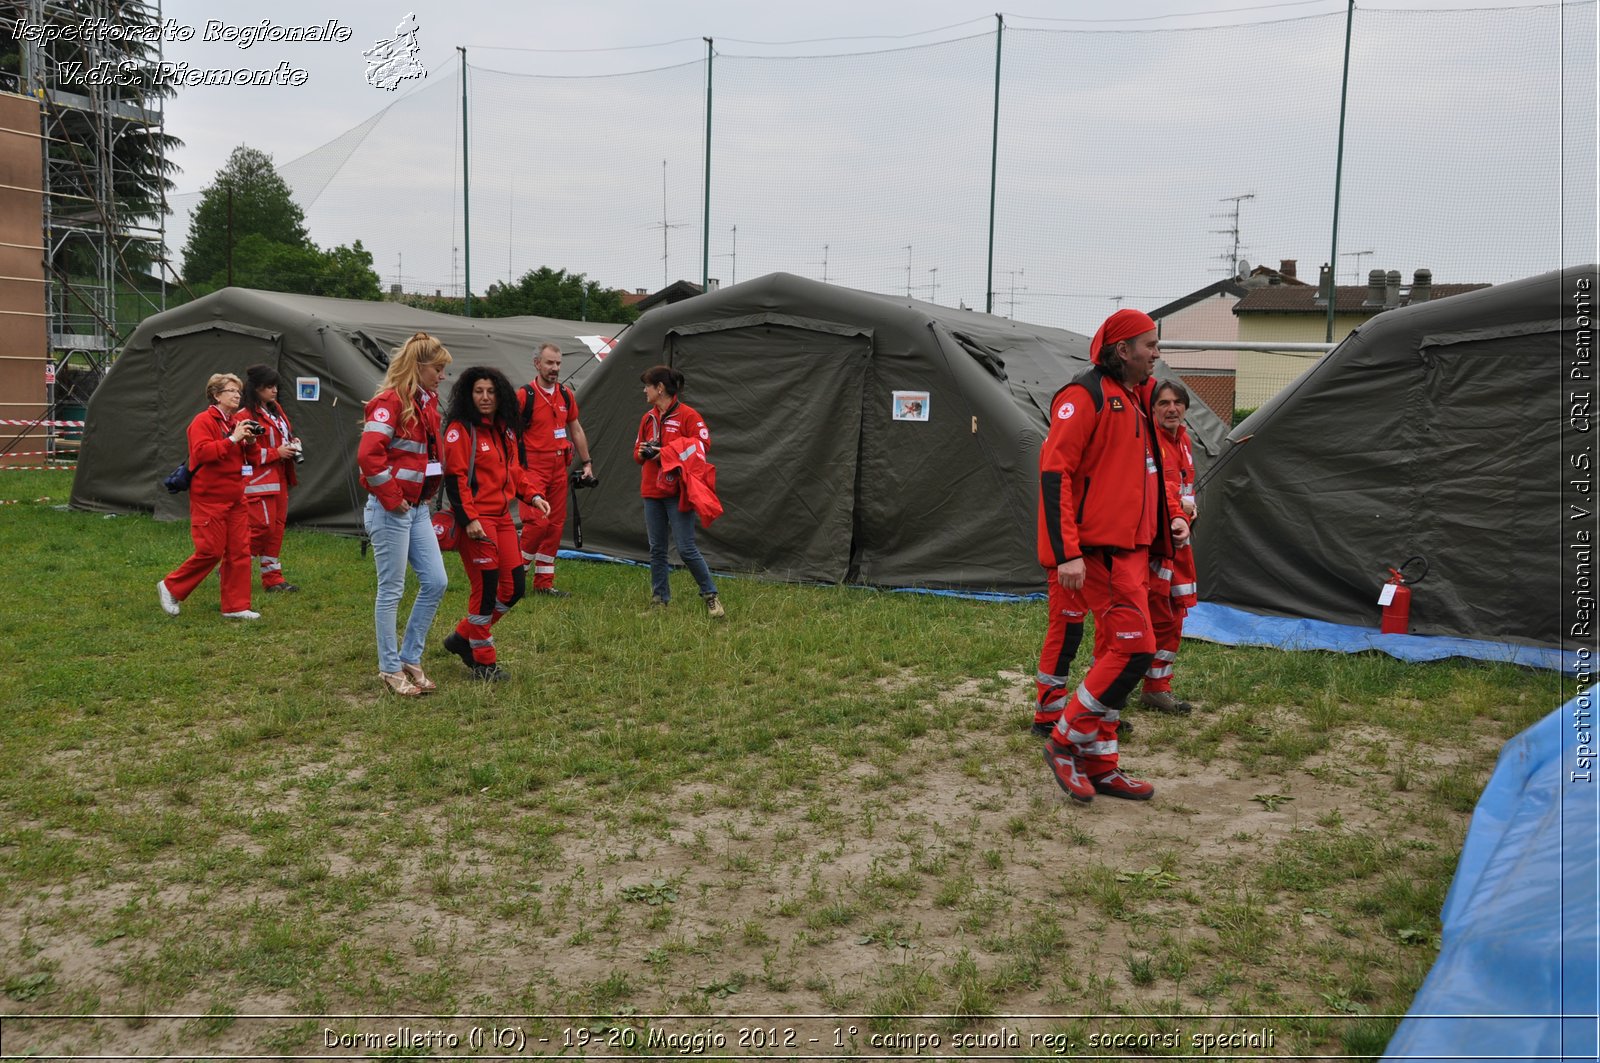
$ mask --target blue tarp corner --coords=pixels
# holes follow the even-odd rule
[[[1600,1050],[1600,897],[1600,764],[1596,763],[1595,714],[1600,685],[1591,687],[1506,744],[1477,806],[1441,916],[1443,928],[1441,952],[1385,1052],[1384,1060],[1534,1059],[1595,1060]]]

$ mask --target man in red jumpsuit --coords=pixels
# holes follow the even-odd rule
[[[1152,784],[1126,776],[1119,768],[1117,735],[1121,709],[1150,664],[1155,647],[1147,597],[1150,554],[1169,555],[1175,540],[1187,541],[1187,522],[1166,512],[1159,453],[1149,412],[1150,378],[1160,349],[1154,321],[1142,312],[1124,308],[1107,319],[1090,343],[1094,365],[1053,396],[1049,434],[1041,451],[1037,539],[1039,560],[1065,591],[1079,593],[1095,620],[1094,663],[1064,706],[1045,745],[1045,759],[1059,785],[1074,800],[1087,803],[1097,794],[1144,801],[1154,795]]]
[[[579,410],[572,392],[560,383],[561,349],[551,342],[540,347],[535,362],[536,379],[518,391],[525,425],[523,447],[529,477],[535,490],[550,504],[548,515],[525,511],[521,537],[522,556],[533,572],[532,593],[554,597],[567,597],[570,593],[554,588],[555,563],[566,519],[569,487],[568,469],[574,454],[574,445],[584,476],[593,475],[589,444],[579,421]]]
[[[1192,545],[1186,544],[1175,548],[1170,558],[1151,558],[1149,606],[1156,643],[1155,655],[1146,674],[1139,704],[1156,711],[1184,716],[1192,712],[1193,704],[1172,694],[1172,678],[1187,611],[1197,603],[1197,577]],[[1184,421],[1190,402],[1188,390],[1175,381],[1162,380],[1153,387],[1152,408],[1161,455],[1169,514],[1181,515],[1193,525],[1197,512],[1195,504],[1195,470],[1191,445]]]

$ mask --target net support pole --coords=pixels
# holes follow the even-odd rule
[[[703,202],[702,265],[702,292],[709,291],[710,200],[711,195],[713,71],[714,53],[712,37],[704,37],[707,48],[705,120],[706,121]]]
[[[1325,342],[1332,343],[1333,338],[1337,297],[1337,287],[1338,227],[1341,193],[1343,156],[1348,92],[1351,40],[1353,24],[1354,0],[1348,0],[1346,32],[1341,89],[1340,111],[1336,157],[1336,173],[1331,232],[1329,294],[1326,319]]]
[[[461,59],[462,156],[463,196],[464,303],[465,316],[472,317],[472,293],[470,277],[471,254],[470,239],[470,191],[468,101],[468,72],[466,47],[457,46]]]
[[[997,22],[994,99],[992,127],[990,199],[989,206],[988,245],[986,268],[986,313],[992,314],[994,310],[994,294],[993,274],[998,148],[998,130],[1000,118],[1001,69],[1004,22],[1002,13],[996,13]]]

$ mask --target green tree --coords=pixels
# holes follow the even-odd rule
[[[324,251],[311,240],[305,228],[304,215],[266,153],[240,145],[205,191],[194,213],[184,252],[184,277],[199,295],[230,284],[266,290],[375,300],[381,298],[380,278],[372,268],[373,258],[359,240]]]
[[[492,284],[486,294],[474,301],[474,312],[485,317],[533,315],[572,320],[584,320],[614,323],[629,323],[637,318],[637,312],[622,305],[620,293],[588,280],[583,274],[542,267],[524,274],[515,284]]]
[[[203,191],[201,200],[194,212],[184,250],[183,278],[191,284],[208,284],[220,275],[225,284],[232,250],[237,284],[240,247],[249,236],[257,236],[270,243],[303,248],[312,246],[304,226],[304,215],[267,153],[242,145],[234,150],[212,184]]]

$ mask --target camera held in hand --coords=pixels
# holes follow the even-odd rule
[[[293,450],[295,463],[300,465],[305,459],[302,441],[296,437],[289,443]]]
[[[642,458],[647,461],[654,460],[659,456],[660,450],[659,446],[652,444],[644,444],[640,446],[639,452]]]
[[[600,480],[591,472],[586,474],[582,466],[572,468],[570,475],[571,486],[575,489],[595,488],[599,486]]]
[[[251,436],[258,437],[264,434],[266,430],[264,425],[254,420],[246,420],[241,422],[243,426]]]

